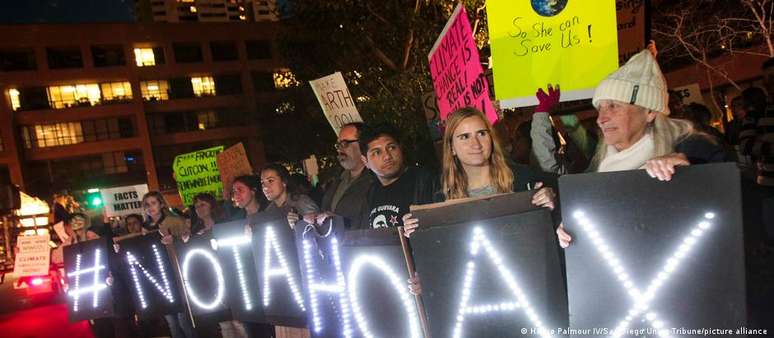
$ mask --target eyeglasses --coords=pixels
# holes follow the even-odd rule
[[[344,139],[346,140],[342,140],[334,144],[335,149],[339,150],[349,146],[352,143],[358,142],[360,140],[356,139],[352,140],[348,140]]]

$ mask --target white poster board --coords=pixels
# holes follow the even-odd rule
[[[19,236],[17,239],[17,244],[18,251],[15,257],[14,268],[14,275],[18,277],[42,275],[48,275],[50,258],[50,249],[49,244],[50,237],[48,233],[43,235],[27,236]]]
[[[309,82],[320,104],[327,119],[337,135],[342,125],[354,122],[361,122],[363,121],[355,106],[354,101],[340,72],[335,73]]]
[[[141,184],[139,185],[125,186],[105,189],[101,189],[100,192],[104,205],[105,215],[108,217],[122,216],[135,213],[138,214],[142,214],[142,196],[148,192],[148,184]]]

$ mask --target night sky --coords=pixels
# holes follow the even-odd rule
[[[67,23],[90,22],[121,22],[134,21],[133,9],[135,0],[16,0],[10,1],[0,1],[0,24],[29,23]]]

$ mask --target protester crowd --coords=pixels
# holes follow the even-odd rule
[[[410,206],[457,199],[531,190],[535,191],[532,204],[550,209],[555,220],[558,247],[568,247],[576,239],[561,224],[558,200],[557,176],[576,172],[563,159],[550,118],[561,97],[560,84],[537,90],[538,105],[532,119],[530,134],[534,166],[518,163],[502,145],[502,139],[482,112],[470,107],[459,109],[448,116],[442,140],[441,173],[437,175],[412,164],[404,150],[399,130],[388,124],[373,125],[353,123],[342,126],[334,145],[341,172],[323,185],[319,193],[313,192],[308,182],[292,176],[284,166],[272,162],[253,175],[237,177],[230,188],[231,201],[223,202],[208,194],[197,195],[192,206],[182,212],[171,209],[160,192],[150,192],[143,197],[144,214],[124,216],[122,224],[97,231],[88,231],[87,219],[81,214],[68,212],[63,198],[57,200],[54,211],[57,218],[66,222],[68,234],[72,234],[69,244],[102,236],[120,237],[140,233],[159,233],[164,243],[209,235],[219,222],[243,219],[249,230],[263,212],[283,212],[292,228],[303,220],[306,224],[322,226],[329,217],[341,216],[348,229],[367,229],[403,226],[408,237],[423,224],[410,213]],[[737,161],[742,172],[746,245],[758,248],[766,246],[774,234],[774,105],[774,58],[763,64],[765,90],[751,86],[731,102],[733,120],[724,122],[722,133],[710,125],[711,112],[700,104],[679,105],[673,100],[657,62],[655,48],[638,53],[597,86],[591,103],[598,112],[596,123],[600,133],[589,132],[598,142],[592,153],[584,154],[589,160],[588,173],[643,169],[656,180],[671,180],[677,167],[716,162]],[[225,337],[268,337],[274,334],[271,327],[233,321],[226,312],[213,316],[211,325],[192,326],[189,318],[181,313],[165,317],[172,337],[210,337],[202,330],[212,330]],[[123,337],[140,335],[136,319],[113,319],[114,333],[104,329],[97,335]],[[408,282],[412,292],[421,293],[421,276],[416,276]]]

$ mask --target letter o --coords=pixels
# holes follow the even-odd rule
[[[218,261],[210,252],[200,248],[195,248],[186,253],[183,262],[182,270],[185,287],[187,291],[190,300],[199,307],[208,310],[212,310],[222,303],[225,292],[225,283],[222,269]],[[211,265],[215,271],[218,285],[216,295],[212,301],[208,303],[205,302],[198,297],[189,283],[189,277],[190,263],[193,257],[198,255],[202,256],[211,262]]]

